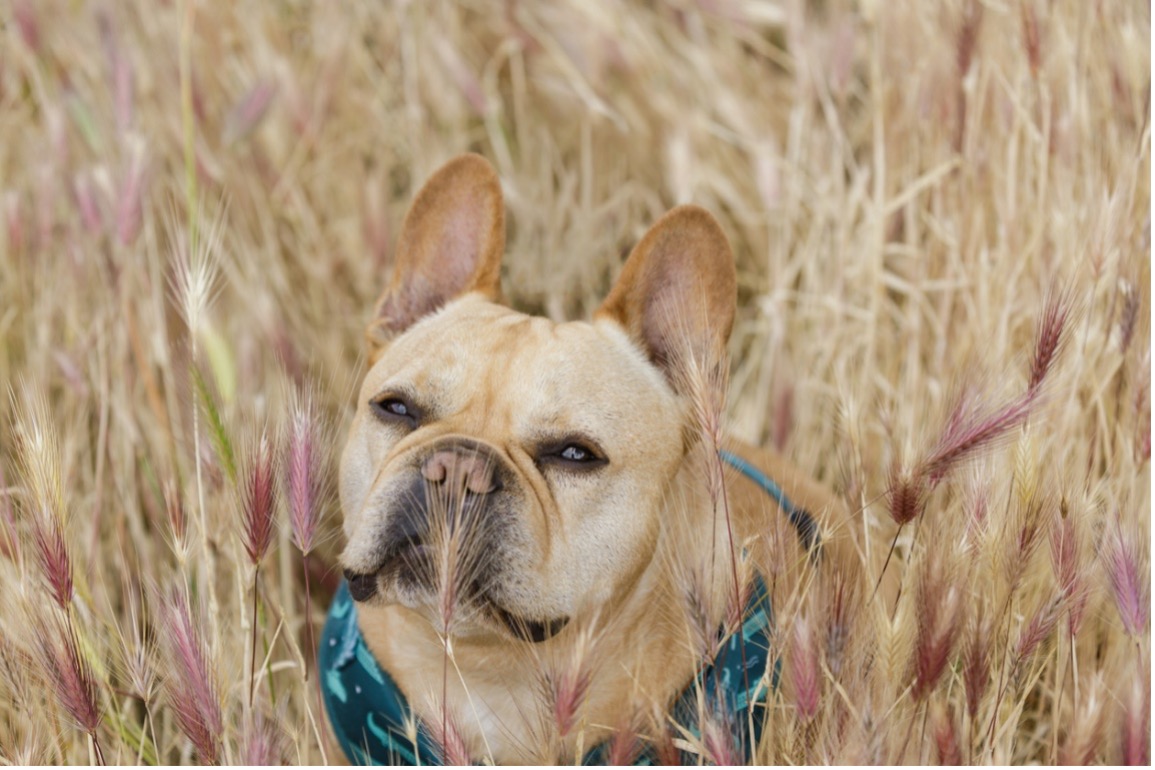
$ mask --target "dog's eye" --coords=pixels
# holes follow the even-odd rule
[[[559,458],[572,462],[580,463],[587,462],[594,459],[592,453],[580,446],[572,444],[566,446],[559,454]]]
[[[584,440],[578,441],[571,438],[542,446],[538,454],[539,462],[551,464],[572,471],[583,471],[594,470],[608,463],[603,454]]]
[[[371,409],[377,418],[389,423],[403,422],[412,428],[416,426],[420,418],[420,413],[415,407],[403,398],[391,394],[373,399],[370,403]]]
[[[391,399],[384,402],[380,405],[382,409],[398,416],[406,417],[410,416],[408,408],[403,402],[395,399]]]

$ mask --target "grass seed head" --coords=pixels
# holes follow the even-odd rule
[[[989,483],[982,472],[975,472],[970,477],[964,489],[964,510],[966,514],[966,533],[968,549],[972,558],[976,558],[982,553],[989,536],[990,490]]]
[[[241,486],[242,538],[246,554],[254,566],[260,563],[268,550],[274,533],[277,483],[276,479],[277,467],[271,441],[263,431],[252,449],[240,480]]]
[[[744,763],[743,753],[737,743],[733,725],[728,714],[718,710],[708,708],[707,713],[703,715],[700,723],[702,755],[707,761],[716,766],[736,766]]]
[[[1105,544],[1101,555],[1119,614],[1126,632],[1133,637],[1138,637],[1147,630],[1150,614],[1150,585],[1148,560],[1142,554],[1139,540],[1124,533],[1121,521],[1117,520],[1114,524],[1109,526]]]
[[[430,732],[430,736],[438,748],[441,762],[448,766],[467,766],[473,764],[463,735],[459,727],[454,711],[446,704],[442,703],[435,711],[438,716],[431,720],[426,726]]]
[[[965,0],[962,5],[962,11],[957,33],[955,61],[959,77],[964,79],[970,70],[981,29],[984,7],[976,0]]]
[[[1130,687],[1123,704],[1124,713],[1121,729],[1121,755],[1123,764],[1129,766],[1150,766],[1151,728],[1150,716],[1151,698],[1151,680],[1148,671],[1139,671],[1137,676],[1130,677]]]
[[[187,235],[180,236],[176,246],[175,273],[172,289],[175,304],[180,309],[193,343],[199,334],[206,315],[215,297],[220,243],[222,237],[223,217],[217,216],[211,217],[203,216],[199,219],[209,223],[196,244],[196,251],[190,254]]]
[[[1022,662],[1031,656],[1043,641],[1053,633],[1058,621],[1062,607],[1061,596],[1043,601],[1026,625],[1022,628],[1015,647],[1015,654],[1018,661]]]
[[[64,504],[62,458],[58,433],[50,412],[45,393],[36,389],[31,383],[23,382],[18,398],[14,390],[9,393],[16,414],[15,436],[18,449],[20,477],[30,492],[30,505],[38,514],[55,520],[63,525],[67,525],[67,510]]]
[[[68,549],[55,517],[44,512],[32,516],[33,539],[37,565],[53,599],[62,610],[67,610],[73,598],[72,564]]]
[[[1042,64],[1042,48],[1038,15],[1034,3],[1030,0],[1020,3],[1021,30],[1022,44],[1028,60],[1032,78],[1037,78]]]
[[[1003,570],[1011,593],[1017,591],[1031,564],[1031,560],[1042,541],[1049,512],[1057,506],[1048,495],[1036,495],[1012,504],[1012,517],[1004,527],[1004,541],[1001,553]]]
[[[606,765],[611,766],[628,766],[633,764],[637,759],[642,747],[641,740],[636,730],[628,725],[615,730],[609,742],[606,757]]]
[[[897,525],[902,526],[916,519],[925,509],[928,492],[923,474],[920,469],[910,469],[896,465],[892,467],[887,486],[887,511]]]
[[[74,176],[72,188],[73,196],[83,227],[91,235],[99,235],[105,227],[101,210],[93,189],[90,175],[81,173]]]
[[[118,132],[122,137],[130,130],[134,121],[134,72],[131,59],[127,54],[122,44],[113,18],[107,9],[99,9],[96,14],[96,20],[105,54],[109,78],[108,91],[113,94],[115,120]]]
[[[16,522],[13,510],[11,495],[7,485],[3,464],[0,462],[0,555],[18,564],[22,563],[22,554],[17,534]]]
[[[1057,761],[1061,765],[1089,765],[1102,755],[1104,718],[1105,718],[1104,687],[1102,675],[1098,672],[1090,682],[1090,686],[1084,687],[1080,695],[1081,700],[1076,704],[1074,717],[1069,721],[1066,734],[1061,741]]]
[[[589,653],[590,641],[581,641],[575,648],[575,657],[562,666],[560,671],[547,678],[548,695],[552,708],[554,723],[560,736],[567,736],[576,725],[581,710],[586,700],[589,688],[593,678]],[[586,632],[582,635],[588,640],[590,635]]]
[[[696,655],[705,660],[712,660],[716,653],[719,641],[719,629],[714,608],[714,601],[705,576],[705,566],[691,565],[684,576],[683,582],[684,590],[683,597],[687,628]]]
[[[821,683],[819,667],[819,649],[813,634],[812,623],[807,616],[799,616],[794,622],[791,640],[789,660],[790,679],[792,683],[795,705],[801,720],[806,723],[816,716],[819,709],[821,693]]]
[[[263,708],[255,708],[246,723],[242,734],[241,763],[250,766],[278,766],[286,764],[286,753],[285,748],[286,736],[278,720],[266,714]]]
[[[997,407],[984,409],[976,405],[974,410],[964,414],[953,414],[936,445],[927,458],[924,465],[925,471],[932,485],[952,471],[957,465],[1005,439],[1011,430],[1021,425],[1028,417],[1035,400],[1035,394],[1029,393],[1013,399]]]
[[[129,156],[118,193],[116,216],[116,234],[121,245],[127,247],[132,245],[140,233],[143,223],[144,189],[146,182],[147,160],[145,148],[141,141],[132,141]]]
[[[1122,296],[1118,322],[1119,332],[1119,345],[1121,353],[1126,354],[1134,337],[1142,301],[1141,294],[1131,282],[1123,280],[1119,291]]]
[[[419,562],[410,566],[417,572],[431,578],[437,595],[438,618],[441,625],[438,631],[447,640],[456,624],[470,621],[479,610],[472,599],[489,588],[484,566],[492,540],[490,532],[495,523],[492,517],[483,516],[484,506],[475,505],[466,491],[451,484],[437,483],[425,480],[425,497],[429,524],[427,552],[418,557]]]
[[[177,589],[164,599],[162,614],[167,657],[169,664],[165,685],[166,699],[180,729],[193,744],[202,763],[215,764],[221,755],[224,725],[216,678],[207,646],[201,633],[202,626],[194,615],[187,593],[182,589]]]
[[[170,544],[180,563],[184,563],[187,557],[190,545],[187,536],[188,517],[177,486],[172,480],[166,480],[164,484],[164,491],[165,509],[169,530]]]
[[[972,721],[976,718],[983,697],[990,683],[992,675],[990,658],[993,628],[990,616],[981,603],[977,606],[976,614],[970,622],[962,664],[962,674],[967,712]]]
[[[78,726],[87,733],[95,734],[100,725],[101,715],[98,699],[98,687],[90,665],[81,652],[79,640],[74,631],[64,623],[43,613],[37,612],[33,620],[33,635],[35,650],[52,691],[61,707]]]
[[[277,93],[276,84],[268,79],[257,83],[248,90],[241,99],[227,114],[222,131],[222,142],[227,145],[235,143],[247,137],[257,129],[272,103]]]
[[[848,577],[840,570],[832,573],[824,582],[826,614],[826,638],[825,650],[827,665],[836,678],[842,671],[847,653],[847,646],[858,619],[857,612],[859,605],[861,588],[854,578]]]
[[[128,683],[131,693],[147,704],[153,700],[157,679],[154,632],[145,613],[145,604],[139,587],[126,576],[122,590],[127,608],[127,618],[122,622],[129,627],[126,633],[121,623],[116,626],[122,678]]]
[[[29,0],[15,0],[12,8],[14,20],[23,43],[33,54],[38,54],[41,49],[41,29],[39,20],[35,11],[35,5]]]
[[[283,463],[285,470],[292,534],[294,545],[306,555],[315,547],[323,494],[323,481],[322,444],[325,434],[321,427],[312,395],[302,395],[295,390],[290,409]]]
[[[950,709],[937,702],[932,709],[933,717],[933,736],[940,766],[958,766],[963,764],[954,717]]]
[[[1036,393],[1045,381],[1068,338],[1066,331],[1071,310],[1071,300],[1068,292],[1052,289],[1048,294],[1042,315],[1038,323],[1028,379],[1028,393]]]
[[[1078,514],[1068,513],[1052,520],[1049,542],[1052,568],[1068,613],[1068,631],[1072,638],[1077,637],[1087,604],[1089,588],[1086,579],[1086,564],[1083,558],[1085,551],[1083,547],[1081,521]],[[1060,512],[1069,511],[1069,503],[1064,497],[1060,502]]]
[[[916,700],[924,699],[934,688],[946,667],[953,649],[957,642],[963,607],[963,593],[954,576],[938,555],[931,555],[924,566],[919,580],[917,602],[917,627],[913,657],[914,683],[911,696]]]

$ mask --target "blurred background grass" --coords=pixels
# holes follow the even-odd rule
[[[510,225],[503,287],[512,306],[558,319],[587,316],[602,298],[632,244],[669,206],[693,200],[718,215],[736,250],[741,298],[732,346],[731,433],[780,448],[845,496],[868,538],[884,549],[897,532],[884,500],[893,468],[910,464],[934,444],[953,392],[970,385],[992,400],[1022,387],[1047,291],[1064,289],[1073,310],[1045,401],[1022,430],[934,493],[918,526],[900,532],[894,568],[910,583],[935,549],[973,553],[948,578],[965,593],[951,667],[931,698],[907,705],[905,665],[918,632],[917,606],[869,622],[864,644],[889,661],[840,691],[827,671],[821,718],[800,719],[785,686],[763,756],[772,761],[940,761],[952,735],[964,761],[1122,760],[1149,757],[1149,612],[1127,622],[1128,589],[1149,603],[1150,473],[1150,6],[1127,2],[795,0],[270,3],[9,0],[0,7],[0,381],[10,390],[0,410],[0,760],[87,762],[94,733],[110,762],[204,760],[173,714],[163,595],[182,590],[194,597],[219,693],[222,757],[240,760],[266,736],[271,758],[322,762],[303,663],[308,646],[301,558],[283,514],[260,578],[261,705],[248,707],[249,582],[231,452],[243,463],[261,430],[285,424],[292,393],[311,392],[330,447],[339,447],[363,364],[362,330],[387,275],[397,226],[419,183],[446,158],[469,149],[488,156],[502,176]],[[1006,551],[1015,488],[1045,491],[1045,531],[1076,521],[1088,619],[1076,635],[1052,625],[1029,667],[1015,663],[1014,645],[1039,605],[1071,601],[1042,546],[1028,553],[1027,577],[1015,582],[988,556]],[[76,595],[62,614],[91,673],[100,725],[79,730],[36,646],[35,617],[50,614],[36,532],[60,530]],[[973,717],[962,703],[963,628],[976,624],[984,596],[1005,596],[989,665],[993,685]],[[330,494],[317,507],[321,536],[312,567],[324,599],[340,518]],[[191,320],[187,274],[209,265],[204,311]]]

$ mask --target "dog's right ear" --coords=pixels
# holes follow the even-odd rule
[[[371,349],[378,350],[421,318],[437,310],[456,297],[469,292],[479,292],[494,300],[500,297],[500,267],[505,241],[503,199],[499,180],[492,166],[480,155],[466,154],[452,159],[431,176],[416,196],[403,222],[396,252],[391,280],[377,304],[375,316],[365,333]]]

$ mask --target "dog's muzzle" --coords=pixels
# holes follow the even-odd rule
[[[530,619],[508,611],[498,600],[503,566],[508,559],[509,529],[513,523],[517,487],[513,470],[499,457],[497,451],[467,438],[444,439],[419,457],[409,472],[409,480],[389,503],[377,566],[369,572],[345,571],[351,597],[358,602],[370,601],[387,585],[411,597],[429,597],[439,592],[454,591],[453,604],[464,603],[483,610],[483,614],[518,638],[539,643],[557,634],[568,622],[568,618]]]
[[[381,577],[392,578],[411,586],[432,586],[438,558],[456,560],[470,569],[470,582],[480,587],[492,570],[491,562],[500,552],[498,540],[501,529],[508,524],[509,500],[503,492],[512,485],[512,473],[492,449],[469,439],[455,438],[441,441],[419,458],[409,474],[408,482],[390,504],[376,568],[366,573],[345,570],[351,594],[356,601],[368,601],[378,592]]]

